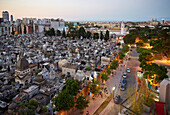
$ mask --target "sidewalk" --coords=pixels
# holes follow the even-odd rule
[[[82,115],[86,115],[86,111],[89,111],[89,114],[91,115],[95,114],[94,113],[100,106],[105,100],[107,97],[108,96],[110,95],[108,94],[105,95],[105,93],[101,99],[101,96],[97,97],[95,97],[95,100],[90,99],[89,108],[88,106],[85,110],[84,108],[84,114]]]
[[[117,94],[120,94],[120,89],[119,91],[120,86],[121,78],[122,80],[122,75],[125,71],[126,69],[127,61],[124,60],[124,63],[120,65],[119,66],[116,71],[116,75],[111,78],[110,80],[111,80],[110,82],[117,81],[113,83],[106,82],[108,83],[106,84],[110,92],[112,91],[112,87],[116,85],[116,90],[114,96]],[[118,115],[119,109],[120,109],[119,105],[115,104],[113,101],[113,99],[112,99],[105,109],[99,114],[102,115]]]
[[[116,86],[115,96],[117,94],[119,94],[119,87],[122,77],[123,72],[124,72],[126,67],[124,66],[119,66],[116,70],[116,75],[109,76],[109,78],[106,82],[105,86],[106,88],[107,86],[108,92],[107,96],[111,95],[109,94],[113,92],[112,89],[112,88]],[[94,113],[100,106],[105,100],[106,99],[106,95],[105,97],[104,95],[102,99],[100,96],[98,97],[94,100],[90,99],[89,107],[88,107],[84,110],[84,114],[82,115],[86,115],[86,111],[89,111],[89,114],[91,115],[95,114]],[[110,112],[109,110],[111,110],[114,105],[113,99],[112,99],[105,109],[101,112],[101,115],[108,115],[104,113],[107,111]],[[125,65],[126,61],[125,63],[125,60],[123,65]],[[118,113],[118,111],[115,111],[115,113]],[[116,110],[119,110],[117,107]]]

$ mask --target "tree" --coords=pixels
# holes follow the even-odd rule
[[[99,34],[98,33],[94,33],[93,36],[94,39],[99,39]]]
[[[66,36],[65,29],[63,29],[62,36],[63,37],[65,38]]]
[[[79,37],[83,36],[81,37],[85,38],[86,36],[86,32],[84,28],[85,27],[80,27],[78,33],[79,33]]]
[[[108,76],[109,75],[111,74],[110,68],[107,68],[106,72]]]
[[[44,113],[48,111],[48,110],[46,106],[43,106],[41,109],[41,113]]]
[[[14,33],[14,29],[12,25],[12,30],[11,34],[14,35],[15,31]]]
[[[25,24],[24,26],[24,34],[26,34],[27,33]]]
[[[19,28],[19,33],[22,34],[22,29],[20,25]]]
[[[83,94],[79,95],[79,97],[77,99],[76,104],[76,108],[80,110],[80,113],[83,113],[83,111],[87,106],[88,108],[88,105],[89,101],[87,100],[86,99],[84,96],[81,95]]]
[[[123,39],[125,44],[134,44],[135,42],[135,35],[129,34],[127,34]]]
[[[105,39],[106,41],[109,40],[109,32],[110,31],[106,30]]]
[[[58,94],[58,96],[53,99],[53,103],[55,106],[54,111],[66,110],[70,110],[74,105],[74,101],[72,96],[71,96],[67,90],[64,90]]]
[[[37,108],[38,106],[38,102],[36,100],[32,100],[32,98],[29,102],[29,104]]]
[[[87,31],[86,36],[87,38],[91,38],[91,32],[89,31]]]
[[[102,74],[101,77],[102,81],[107,81],[108,79],[108,75],[106,74]]]
[[[55,32],[54,28],[49,29],[48,31],[44,30],[45,32],[45,36],[55,36]],[[61,33],[60,32],[60,34],[61,34]]]
[[[125,55],[129,50],[129,49],[128,45],[125,45],[125,47],[124,45],[122,49],[119,53],[119,59],[123,59],[123,58]]]
[[[104,32],[100,31],[100,39],[103,40],[104,36],[103,37],[103,33]]]
[[[79,87],[80,89],[78,82],[77,81],[72,79],[68,79],[66,82],[66,88],[70,95],[74,96],[77,95],[78,91]]]
[[[90,89],[90,92],[94,94],[95,95],[100,92],[100,88],[101,90],[100,85],[100,84],[98,80],[94,80],[94,78],[92,82],[91,81],[89,85]]]
[[[86,70],[92,70],[92,68],[90,67],[86,67]]]
[[[110,66],[110,70],[111,69],[117,70],[116,69],[119,65],[117,60],[113,60]]]
[[[139,56],[139,59],[137,59],[141,62],[140,66],[142,69],[143,70],[147,69],[144,67],[148,66],[146,65],[152,62],[153,61],[153,57],[151,53],[148,51],[145,50],[143,51],[142,52]]]
[[[120,46],[121,45],[120,41],[118,44],[117,42],[117,46]]]
[[[57,32],[57,36],[61,36],[61,33],[58,29]]]
[[[69,37],[76,38],[74,37],[78,36],[78,33],[74,27],[70,27],[68,32],[67,35]]]

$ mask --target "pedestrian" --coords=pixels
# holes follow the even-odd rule
[[[86,115],[89,115],[89,111],[86,111]]]
[[[93,96],[92,98],[94,102],[95,97]]]

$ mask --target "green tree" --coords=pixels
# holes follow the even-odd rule
[[[87,31],[86,36],[87,38],[91,38],[91,32],[89,31]]]
[[[103,40],[104,36],[102,31],[100,31],[100,39]]]
[[[111,69],[117,70],[116,69],[119,65],[117,60],[116,60],[112,61],[112,62],[110,66],[110,70]]]
[[[92,68],[90,67],[86,67],[86,70],[92,70]]]
[[[46,106],[43,106],[41,109],[41,113],[44,113],[48,111],[48,110]]]
[[[135,35],[127,34],[123,39],[125,44],[134,44],[135,42]]]
[[[109,75],[111,74],[110,68],[107,68],[106,72],[108,76]]]
[[[70,27],[68,32],[67,35],[69,37],[76,38],[74,37],[78,36],[78,32],[77,31],[74,27]]]
[[[44,30],[45,34],[45,36],[55,36],[55,32],[54,28],[49,29],[48,31]]]
[[[64,90],[58,94],[58,96],[53,99],[53,103],[55,106],[54,111],[66,110],[70,110],[74,105],[74,101],[72,96],[71,96],[67,90]]]
[[[106,41],[109,40],[109,32],[110,31],[106,30],[105,39]]]
[[[93,36],[94,39],[99,39],[99,34],[98,33],[94,33]]]
[[[61,33],[58,29],[57,32],[57,36],[61,36]]]
[[[72,79],[68,79],[66,82],[66,88],[70,95],[75,96],[77,95],[78,91],[79,87],[80,89],[78,82],[77,81]]]
[[[35,107],[36,109],[38,106],[38,102],[36,100],[32,100],[32,98],[29,102],[29,104]]]
[[[27,33],[25,24],[24,26],[24,34],[26,34]]]
[[[93,78],[92,83],[91,81],[89,85],[90,89],[90,92],[94,94],[95,95],[100,92],[100,88],[101,90],[100,85],[100,84],[98,80],[94,80]]]
[[[108,75],[106,74],[102,74],[101,77],[102,81],[107,81],[108,79]]]
[[[89,101],[85,99],[87,98],[85,97],[81,94],[81,96],[80,94],[78,98],[77,99],[76,104],[76,108],[79,109],[81,114],[82,114],[84,109],[87,107],[88,107],[88,105]]]
[[[79,33],[79,37],[83,36],[81,37],[85,38],[86,36],[86,32],[84,28],[85,27],[80,27],[78,33]]]
[[[117,46],[120,46],[121,45],[120,41],[118,44],[117,42]]]
[[[19,29],[19,33],[22,34],[22,29],[20,24]]]
[[[63,37],[65,38],[66,36],[65,29],[63,29],[62,36]]]
[[[12,30],[11,34],[14,35],[15,34],[13,26],[12,25]]]

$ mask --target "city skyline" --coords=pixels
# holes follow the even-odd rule
[[[57,1],[51,0],[47,1],[43,0],[34,0],[36,1],[30,0],[29,1],[23,0],[17,0],[13,1],[7,0],[1,0],[0,3],[0,11],[8,11],[10,15],[14,15],[14,19],[22,18],[26,17],[31,18],[29,17],[36,18],[62,18],[67,21],[142,21],[151,20],[152,18],[156,19],[157,18],[160,22],[160,19],[170,20],[170,16],[169,11],[170,11],[170,7],[167,7],[170,5],[170,1],[166,0],[142,0],[138,1],[132,0],[125,1],[127,0],[106,0],[105,2],[101,0],[92,0],[94,1],[86,0],[87,1],[69,0]]]

